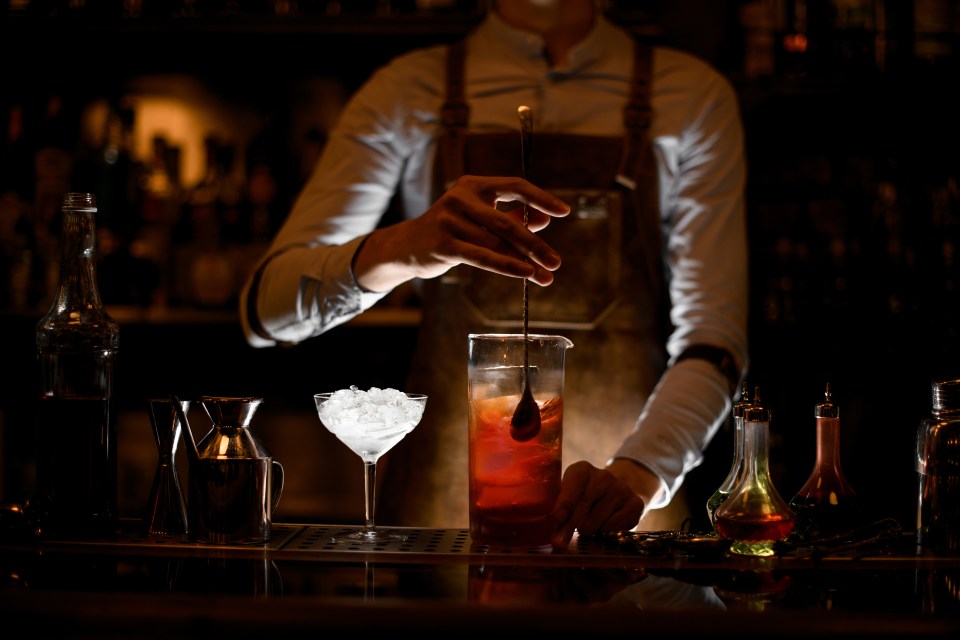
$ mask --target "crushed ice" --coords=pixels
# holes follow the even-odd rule
[[[382,389],[373,386],[367,391],[360,390],[357,386],[351,385],[350,389],[343,389],[333,392],[328,400],[318,408],[321,420],[330,428],[348,424],[378,424],[387,426],[414,425],[418,423],[424,410],[424,403],[409,399],[405,393],[392,388]]]

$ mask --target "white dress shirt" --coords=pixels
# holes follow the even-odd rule
[[[399,188],[405,217],[418,216],[430,206],[436,142],[441,132],[440,109],[445,97],[444,46],[433,46],[401,55],[376,72],[349,100],[329,138],[325,151],[271,247],[256,298],[257,318],[272,340],[255,335],[245,314],[249,283],[240,305],[247,340],[254,346],[295,343],[323,333],[365,311],[386,294],[362,291],[353,277],[350,263],[364,237],[373,231]],[[709,65],[684,52],[656,46],[653,59],[651,135],[658,164],[661,212],[673,328],[666,346],[672,360],[690,344],[704,343],[728,349],[742,373],[747,367],[747,250],[743,193],[746,176],[742,128],[736,95],[729,83]],[[628,96],[633,61],[631,35],[601,16],[588,36],[571,51],[567,65],[551,68],[544,57],[541,37],[511,27],[492,11],[468,38],[465,85],[472,132],[517,130],[517,104],[533,108],[535,131],[619,137],[624,132],[622,110]],[[668,368],[649,399],[631,434],[611,456],[631,458],[653,469],[662,479],[663,496],[651,508],[665,505],[689,471],[702,462],[702,452],[727,415],[732,401],[727,381],[709,362],[690,358]]]

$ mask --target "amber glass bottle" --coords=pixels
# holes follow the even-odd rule
[[[789,503],[797,517],[795,534],[801,538],[813,538],[834,535],[848,531],[864,524],[863,509],[855,491],[845,477],[841,464],[840,449],[840,425],[839,408],[833,403],[831,387],[828,382],[823,401],[815,406],[816,436],[816,456],[814,468],[806,482]]]

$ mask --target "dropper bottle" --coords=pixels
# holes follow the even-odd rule
[[[786,538],[794,528],[795,514],[776,489],[770,476],[769,453],[769,432],[772,414],[760,404],[759,388],[755,387],[753,404],[745,409],[743,427],[744,458],[743,471],[727,499],[721,504],[716,513],[715,524],[718,533],[721,537],[730,541],[730,553],[751,556],[770,556],[774,554],[776,542]]]
[[[715,516],[717,510],[730,494],[743,469],[743,422],[745,410],[752,404],[749,388],[745,380],[741,389],[741,399],[735,403],[732,409],[732,416],[734,428],[733,440],[734,444],[734,452],[733,461],[727,476],[719,487],[708,499],[706,505],[707,512],[710,523],[715,529]]]
[[[863,516],[861,505],[855,491],[845,477],[840,461],[840,425],[839,408],[833,403],[831,385],[827,383],[823,401],[815,406],[816,434],[816,458],[814,467],[805,484],[789,502],[797,517],[795,534],[801,538],[811,538],[827,535],[833,535],[851,530],[862,524]]]

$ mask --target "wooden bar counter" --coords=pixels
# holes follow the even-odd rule
[[[343,637],[393,634],[412,631],[474,634],[536,634],[540,637],[787,637],[956,638],[960,627],[960,557],[917,556],[909,534],[880,528],[852,545],[789,547],[771,558],[734,558],[716,538],[676,532],[652,532],[597,539],[576,539],[564,552],[506,552],[473,547],[466,529],[405,529],[407,541],[372,550],[332,545],[329,539],[344,526],[276,523],[269,544],[249,546],[200,545],[185,536],[151,538],[139,533],[139,522],[125,521],[116,539],[87,541],[0,539],[0,610],[5,630],[19,629],[25,638],[129,638],[292,637],[290,633],[341,633]]]

